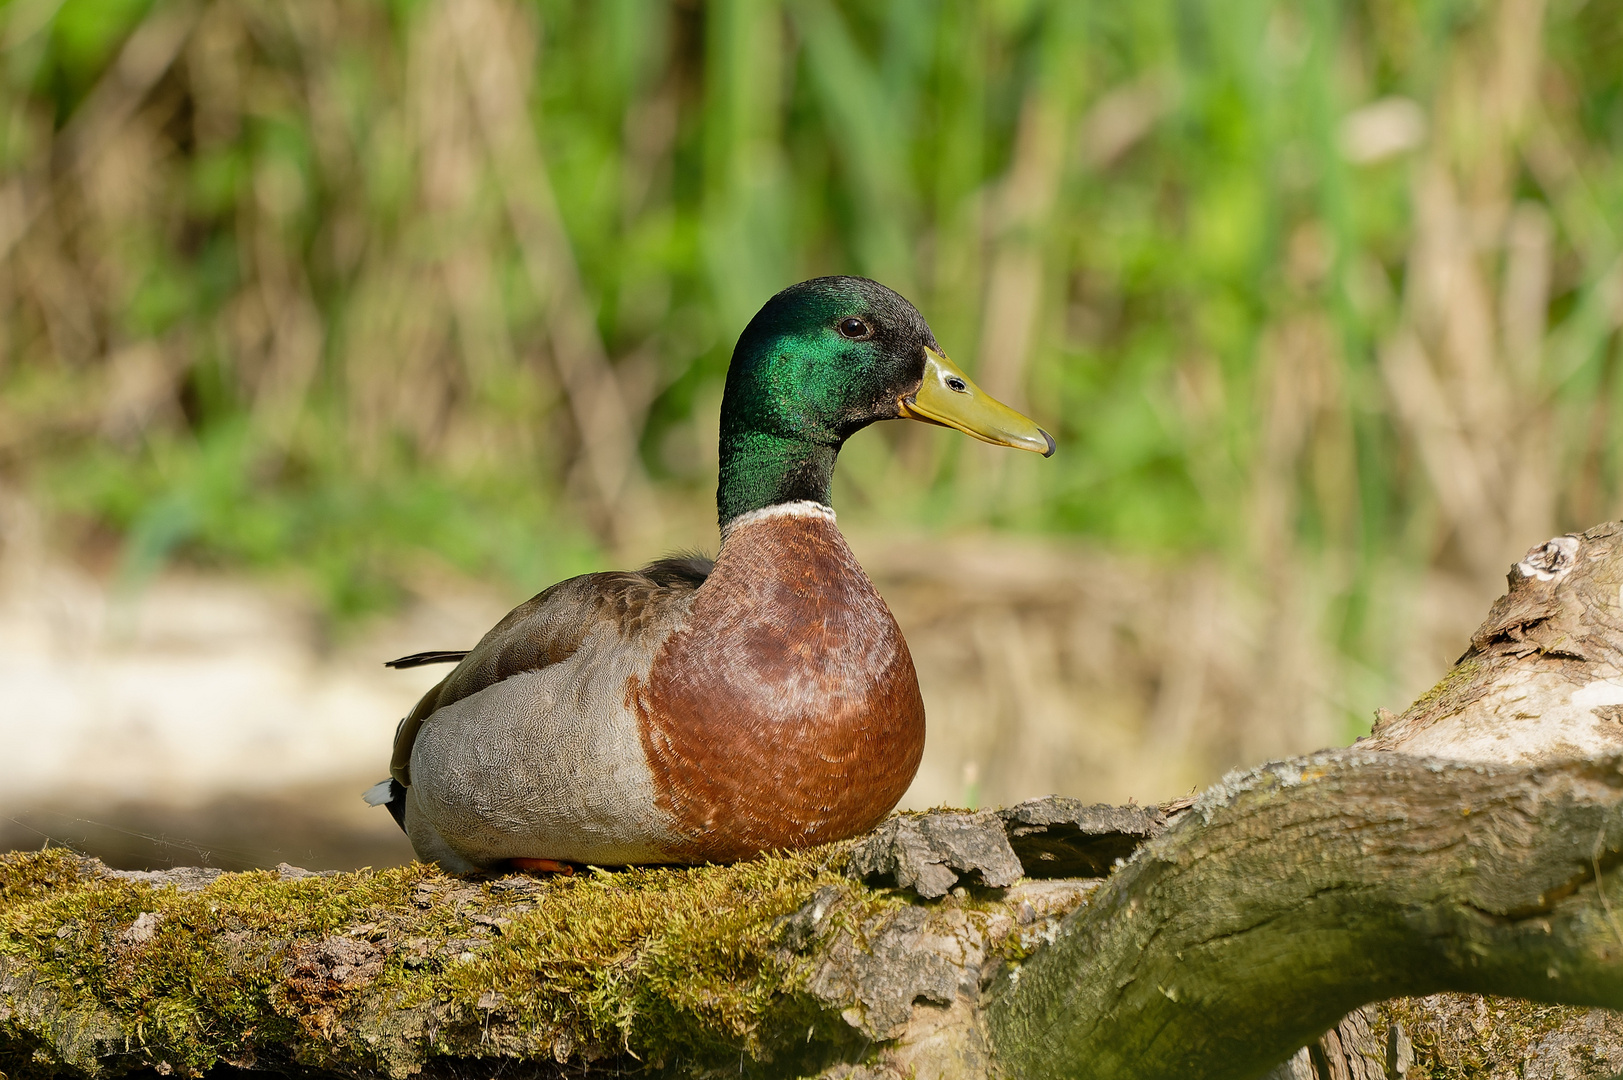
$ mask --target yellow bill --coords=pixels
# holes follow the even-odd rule
[[[950,359],[933,349],[925,348],[925,370],[921,386],[915,394],[900,400],[900,412],[903,417],[930,422],[956,429],[988,443],[1032,451],[1049,458],[1055,452],[1055,443],[1050,435],[1028,418],[980,390]]]

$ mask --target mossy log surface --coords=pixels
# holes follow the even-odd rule
[[[849,1042],[851,1027],[805,995],[806,962],[782,945],[783,921],[819,892],[855,924],[906,903],[866,889],[830,869],[841,852],[826,850],[726,867],[631,871],[546,879],[512,876],[469,881],[445,876],[426,866],[320,875],[297,871],[132,875],[59,850],[0,859],[0,1071],[114,1073],[143,1066],[195,1075],[219,1062],[250,1068],[307,1068],[357,1075],[409,1075],[438,1059],[505,1058],[549,1063],[719,1061],[757,1060],[784,1046]]]
[[[1578,1004],[1623,1006],[1623,759],[1517,769],[1346,750],[1269,766],[1215,787],[1186,812],[1136,811],[1156,834],[1107,879],[1020,880],[997,888],[1004,835],[1021,858],[1053,845],[1052,832],[1033,843],[1018,812],[906,817],[873,839],[902,860],[936,860],[957,880],[938,900],[846,876],[847,864],[900,878],[904,872],[851,843],[727,867],[590,872],[574,878],[449,878],[423,866],[353,874],[117,872],[62,850],[0,858],[0,1070],[10,1073],[202,1072],[217,1064],[355,1075],[464,1074],[470,1058],[500,1059],[545,1076],[597,1071],[786,1076],[931,1076],[1258,1077],[1364,1001],[1447,988]],[[1055,830],[1086,833],[1085,813]]]

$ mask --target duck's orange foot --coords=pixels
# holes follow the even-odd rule
[[[532,858],[510,858],[509,862],[512,868],[521,872],[534,873],[553,873],[571,877],[576,871],[572,864],[548,859]]]

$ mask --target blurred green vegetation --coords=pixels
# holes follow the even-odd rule
[[[854,439],[839,477],[839,508],[862,522],[952,530],[982,526],[1067,534],[1167,556],[1214,550],[1267,580],[1280,566],[1311,566],[1334,596],[1325,633],[1350,655],[1379,669],[1378,591],[1404,572],[1495,574],[1550,531],[1616,516],[1623,471],[1617,331],[1623,312],[1623,4],[1616,0],[1146,0],[1130,4],[1065,0],[391,0],[12,0],[0,7],[0,473],[60,513],[65,535],[111,544],[132,579],[175,557],[311,572],[340,614],[388,606],[427,556],[530,588],[658,538],[661,523],[711,500],[718,389],[738,330],[773,291],[815,273],[864,273],[910,296],[966,369],[1056,433],[1061,454],[1042,464],[905,424]]]

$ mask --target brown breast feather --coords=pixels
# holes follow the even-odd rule
[[[671,816],[684,839],[681,857],[719,861],[750,857],[766,849],[803,847],[853,835],[874,826],[901,798],[918,768],[924,741],[924,711],[910,654],[894,619],[829,517],[784,515],[752,522],[729,537],[709,578],[695,595],[689,619],[656,655],[646,684],[628,687],[630,702],[637,709],[658,803]]]

